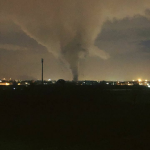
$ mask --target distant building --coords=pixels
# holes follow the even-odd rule
[[[11,82],[0,82],[0,85],[4,85],[8,86],[9,85],[13,85],[13,83]]]
[[[83,85],[98,85],[98,82],[97,81],[93,81],[85,80],[87,81],[83,81],[82,84]]]

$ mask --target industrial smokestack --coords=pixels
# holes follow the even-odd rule
[[[43,84],[43,59],[44,61],[43,57],[41,60],[42,66],[42,86]]]

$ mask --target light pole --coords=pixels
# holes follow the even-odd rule
[[[43,84],[43,63],[44,59],[42,57],[41,61],[42,65],[42,86]]]

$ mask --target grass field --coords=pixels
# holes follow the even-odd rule
[[[142,149],[150,149],[150,89],[140,86],[131,87],[123,86],[60,86],[54,86],[44,86],[14,87],[0,87],[0,149],[3,150],[47,150],[85,150],[83,149],[92,150],[98,149],[103,150],[109,150],[113,149],[118,150],[134,149],[138,150]]]

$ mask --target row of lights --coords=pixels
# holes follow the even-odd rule
[[[138,82],[142,82],[142,80],[140,79],[138,79]],[[148,80],[145,80],[146,83]],[[131,80],[134,81],[136,80]]]

